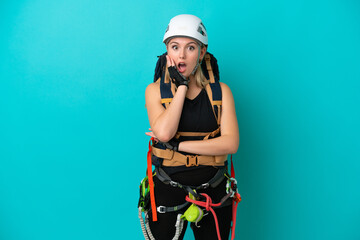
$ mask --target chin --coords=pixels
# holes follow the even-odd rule
[[[179,73],[186,78],[187,78],[192,74],[187,73],[183,72],[185,73]]]

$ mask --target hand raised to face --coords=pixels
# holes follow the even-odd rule
[[[185,78],[182,74],[180,74],[176,67],[174,60],[170,58],[171,57],[167,55],[166,57],[167,61],[167,65],[171,81],[177,86],[175,87],[179,87],[180,85],[184,85],[188,87],[188,84],[189,80]]]

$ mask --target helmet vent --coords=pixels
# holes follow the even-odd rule
[[[197,30],[201,35],[206,36],[206,33],[204,32],[202,27],[200,25]]]
[[[206,32],[206,28],[202,22],[200,24],[205,30]]]

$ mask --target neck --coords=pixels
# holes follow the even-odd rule
[[[194,75],[190,75],[190,80],[188,84],[189,89],[192,88],[190,89],[195,89],[199,88],[196,83],[195,76]]]

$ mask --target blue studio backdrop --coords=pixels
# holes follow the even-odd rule
[[[360,239],[358,228],[360,223],[360,146],[359,135],[360,109],[360,3],[354,0],[248,1],[109,1],[83,0],[67,1],[21,0],[0,2],[0,240],[142,239],[137,213],[139,182],[145,175],[148,138],[145,134],[149,126],[145,105],[144,94],[146,86],[152,82],[156,57],[165,51],[162,38],[170,17],[187,12],[201,17],[209,33],[209,51],[219,59],[221,80],[231,87],[235,100],[241,138],[240,147],[234,158],[239,188],[243,200],[239,205],[236,231],[238,239],[255,240],[344,239],[351,240]],[[194,239],[189,228],[185,239]]]

